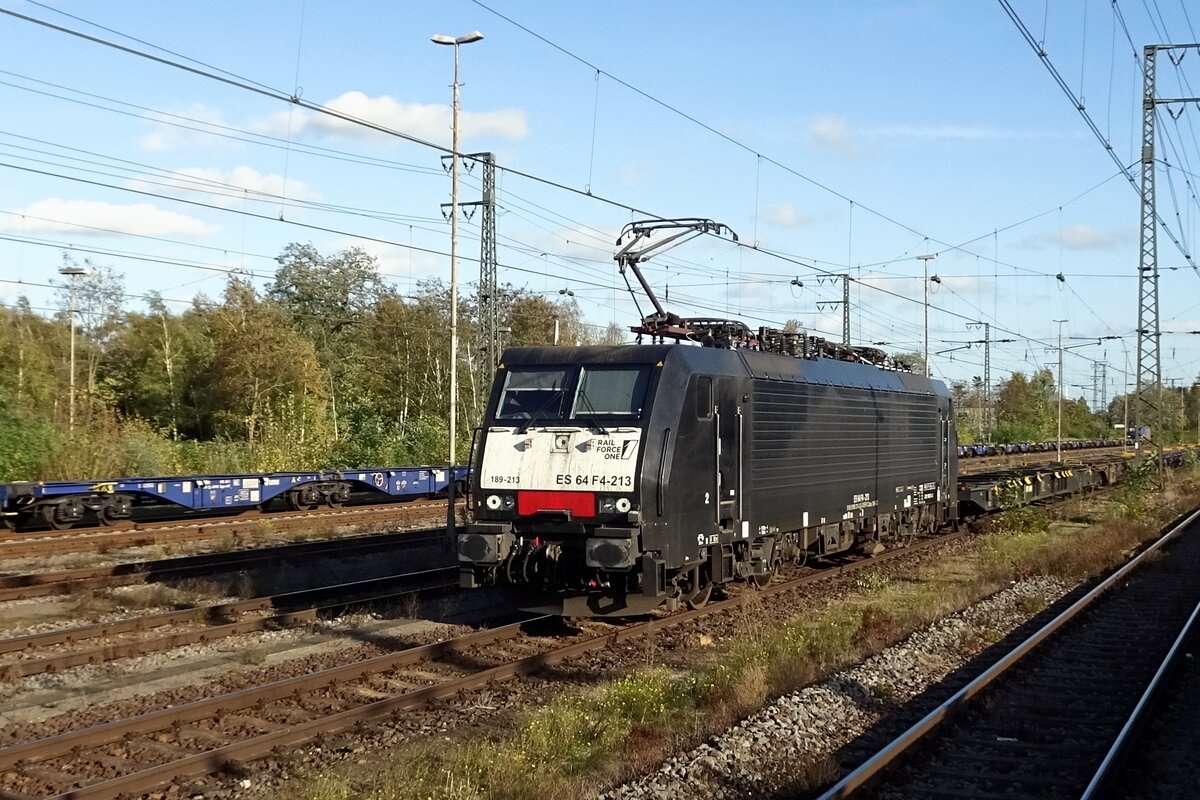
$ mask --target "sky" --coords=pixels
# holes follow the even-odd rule
[[[530,0],[443,0],[437,3],[306,0],[59,2],[0,0],[0,149],[0,303],[24,297],[51,314],[64,252],[124,273],[131,309],[153,290],[181,309],[197,295],[218,297],[231,272],[265,285],[288,242],[310,242],[325,255],[357,245],[375,256],[386,279],[407,295],[425,278],[448,278],[450,179],[440,160],[450,143],[453,50],[430,42],[430,35],[483,32],[484,40],[461,46],[461,153],[493,152],[498,166],[499,279],[559,301],[571,294],[590,324],[630,326],[640,318],[611,257],[621,227],[643,217],[706,217],[727,225],[739,238],[703,237],[646,263],[647,276],[669,308],[684,316],[731,317],[755,327],[796,319],[813,334],[841,339],[841,275],[851,276],[851,341],[899,352],[923,350],[925,286],[929,286],[929,348],[935,376],[966,381],[983,374],[982,321],[991,325],[992,348],[992,380],[1057,364],[1058,319],[1067,349],[1064,382],[1071,396],[1093,400],[1097,360],[1106,362],[1103,396],[1112,398],[1131,381],[1137,348],[1139,196],[1117,163],[1140,175],[1142,75],[1138,57],[1146,44],[1197,42],[1200,11],[1185,0],[1008,0],[1017,22],[1000,2],[965,0],[682,2],[547,3]],[[1189,264],[1200,217],[1200,104],[1159,106],[1158,188],[1160,289],[1163,379],[1190,386],[1199,371],[1200,273]],[[1159,55],[1159,98],[1200,96],[1200,49],[1177,63]],[[459,275],[467,293],[478,276],[479,215],[460,224]],[[480,168],[462,174],[460,201],[480,199]],[[383,132],[306,109],[288,97],[371,122]],[[922,254],[939,282],[924,282]],[[1019,25],[1047,55],[1040,59]]]

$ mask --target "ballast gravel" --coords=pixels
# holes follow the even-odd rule
[[[997,640],[1027,621],[1036,605],[1052,604],[1070,589],[1056,578],[1036,577],[1021,581],[956,614],[943,619],[865,661],[809,687],[781,697],[757,713],[688,752],[671,758],[650,774],[599,795],[601,800],[718,800],[772,796],[797,785],[795,771],[828,758],[885,717],[900,704],[909,701],[969,661],[979,644]]]

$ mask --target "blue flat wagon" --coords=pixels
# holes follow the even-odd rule
[[[466,484],[469,467],[457,467],[451,472],[444,467],[420,466],[313,471],[161,477],[140,477],[93,481],[15,482],[0,484],[0,518],[9,527],[22,528],[37,520],[56,530],[95,520],[107,526],[152,510],[157,519],[168,519],[202,513],[278,508],[310,510],[322,505],[340,507],[355,497],[374,501],[407,500],[444,493],[452,479],[457,487]]]

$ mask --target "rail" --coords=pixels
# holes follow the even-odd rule
[[[977,677],[924,717],[820,796],[819,800],[838,800],[855,796],[875,782],[935,731],[966,708],[971,700],[1093,603],[1135,570],[1156,557],[1165,545],[1178,537],[1200,518],[1199,509],[1175,525],[1152,544],[1109,576]]]

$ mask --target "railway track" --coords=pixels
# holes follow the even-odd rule
[[[207,517],[196,521],[124,522],[117,526],[21,532],[0,528],[0,560],[83,552],[102,552],[122,548],[168,544],[177,545],[230,537],[243,541],[265,538],[289,531],[328,529],[335,526],[404,523],[446,515],[445,501],[428,501],[408,504],[382,504],[367,506],[322,509],[299,513],[265,513],[256,510],[242,513],[235,517]]]
[[[554,664],[709,615],[737,609],[742,600],[736,596],[698,609],[624,627],[600,624],[600,633],[540,633],[529,626],[553,624],[547,617],[473,633],[435,644],[420,646],[272,683],[13,745],[0,750],[0,792],[35,797],[103,798],[146,791],[199,776],[331,733],[513,677],[534,673]],[[755,591],[764,596],[774,595],[947,543],[966,534],[961,532],[932,537],[910,547],[805,574]]]
[[[1145,708],[1156,679],[1178,655],[1200,611],[1200,514],[1197,510],[1136,556],[822,795],[821,800],[852,797],[897,798],[1059,798],[1099,797],[1108,773]]]
[[[0,576],[0,602],[6,601],[67,594],[80,591],[124,586],[271,566],[290,560],[310,560],[318,558],[345,558],[365,555],[379,551],[392,552],[451,543],[443,531],[427,533],[409,532],[371,534],[327,540],[303,542],[252,549],[57,571]]]
[[[201,605],[191,608],[8,638],[0,640],[0,672],[9,680],[173,649],[192,644],[209,643],[232,636],[303,625],[353,607],[397,601],[417,593],[458,587],[457,572],[454,565],[231,602]]]
[[[1169,657],[1122,730],[1122,736],[1114,746],[1090,788],[1089,798],[1111,798],[1115,800],[1135,800],[1147,796],[1185,798],[1193,797],[1200,782],[1200,766],[1196,762],[1196,753],[1200,751],[1200,665],[1193,656],[1197,641],[1198,615],[1194,613],[1186,630],[1178,637]]]

